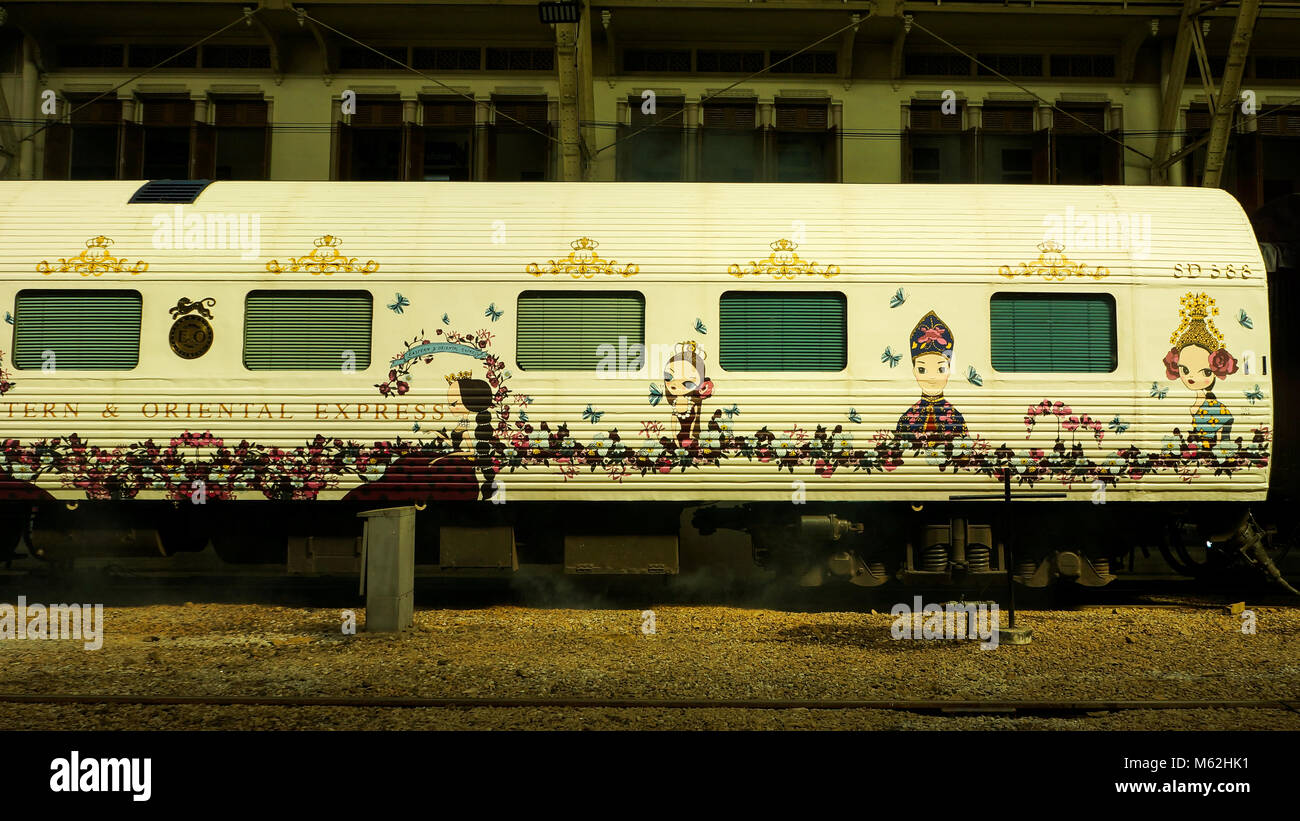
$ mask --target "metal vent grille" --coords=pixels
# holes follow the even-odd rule
[[[148,182],[136,191],[128,202],[132,204],[184,203],[193,203],[204,189],[211,184],[213,180],[164,180]]]

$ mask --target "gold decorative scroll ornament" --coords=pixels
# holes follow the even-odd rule
[[[86,240],[84,249],[76,256],[58,259],[54,265],[45,259],[37,264],[37,270],[44,275],[73,271],[83,276],[101,276],[104,272],[129,273],[135,276],[148,270],[148,262],[138,261],[132,265],[129,260],[114,257],[107,250],[115,241],[103,235]]]
[[[828,265],[820,270],[815,262],[802,260],[796,252],[797,244],[787,239],[779,239],[769,244],[772,252],[765,260],[749,262],[747,268],[735,263],[729,266],[728,273],[738,278],[742,278],[746,275],[760,276],[769,273],[775,280],[792,280],[800,275],[830,278],[841,273],[838,265]]]
[[[526,273],[539,277],[546,273],[554,275],[568,274],[575,279],[589,279],[598,274],[627,277],[633,276],[639,272],[639,266],[631,262],[620,269],[616,260],[603,260],[595,250],[600,243],[588,237],[582,237],[570,243],[571,251],[565,258],[548,260],[545,268],[533,261],[526,266]]]
[[[1021,262],[1016,270],[1007,265],[1000,266],[997,273],[1007,278],[1040,276],[1049,281],[1063,281],[1070,277],[1089,277],[1098,280],[1108,276],[1109,272],[1107,268],[1099,266],[1091,271],[1085,263],[1073,262],[1063,255],[1064,245],[1051,241],[1045,241],[1037,246],[1041,252],[1037,259],[1031,263]]]
[[[359,258],[349,257],[341,253],[338,249],[342,242],[341,238],[331,235],[325,235],[313,241],[315,248],[305,256],[297,258],[290,257],[288,264],[283,265],[277,260],[273,259],[266,264],[267,271],[277,274],[288,272],[308,272],[314,275],[331,275],[336,272],[359,272],[366,275],[379,269],[380,264],[374,260],[369,260],[362,264],[358,264]]]

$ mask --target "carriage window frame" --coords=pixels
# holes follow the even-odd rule
[[[1117,300],[1113,294],[1093,291],[1079,291],[1056,293],[1037,291],[997,291],[989,297],[989,326],[990,334],[989,355],[990,365],[995,372],[1003,374],[1072,374],[1081,376],[1114,374],[1118,369],[1119,334]],[[1017,299],[1026,302],[1049,302],[1054,300],[1074,302],[1095,301],[1104,305],[1107,310],[1109,341],[1107,356],[1108,367],[1104,369],[1017,366],[1008,368],[999,366],[999,347],[1000,333],[995,323],[994,304],[1000,301],[1012,301]],[[1014,348],[1017,344],[1013,339],[1006,343]],[[1004,366],[1008,364],[1004,359],[1000,361]],[[1021,344],[1032,344],[1031,340]],[[1013,351],[1011,358],[1016,359]]]
[[[792,373],[825,374],[844,373],[848,367],[849,347],[849,320],[848,301],[845,292],[837,290],[810,290],[788,291],[769,289],[738,290],[733,288],[719,295],[718,350],[718,364],[722,371],[738,373]],[[731,331],[724,317],[724,304],[728,298],[738,295],[758,296],[762,298],[833,297],[838,300],[841,312],[840,321],[841,333],[838,366],[817,368],[799,367],[760,368],[756,367],[728,367],[727,337]],[[731,365],[740,364],[731,359]],[[747,322],[740,327],[748,327]]]
[[[640,345],[643,352],[646,341],[646,298],[640,290],[622,289],[613,289],[597,291],[586,291],[566,289],[535,289],[520,291],[516,298],[515,347],[515,361],[520,371],[543,372],[561,372],[565,373],[582,372],[596,373],[604,360],[599,356],[592,362],[570,367],[556,367],[551,364],[559,355],[546,354],[552,357],[546,364],[536,363],[528,364],[533,352],[525,353],[522,348],[525,335],[525,322],[531,320],[530,308],[527,312],[523,303],[527,300],[550,297],[585,298],[599,298],[620,297],[636,303],[638,311],[639,338],[626,340],[629,361],[644,365],[644,353],[638,361],[631,353],[634,345]],[[613,337],[605,337],[601,344],[620,345],[619,337],[616,333]],[[581,356],[581,352],[568,351],[561,355],[567,357]],[[621,360],[624,355],[620,352],[620,369],[623,365]],[[530,326],[528,333],[534,332]]]
[[[53,369],[47,372],[57,375],[60,371],[93,372],[130,372],[139,368],[143,317],[143,300],[139,289],[128,288],[100,289],[74,288],[31,288],[20,290],[15,294],[11,365],[16,369],[27,373],[44,372],[44,350],[38,353],[41,361],[29,367],[22,364],[20,360],[26,352],[19,350],[19,335],[23,322],[24,312],[22,302],[25,297],[56,294],[75,294],[81,297],[93,299],[110,296],[133,296],[135,312],[134,320],[134,361],[128,366],[89,367],[63,364],[56,356]],[[83,339],[88,347],[96,345],[103,337],[94,330],[85,328],[86,318],[84,311],[78,311],[74,323],[79,326],[77,339]]]
[[[294,295],[329,299],[344,296],[364,296],[368,310],[368,320],[365,324],[365,338],[364,357],[359,346],[340,349],[340,355],[343,351],[352,350],[356,356],[354,364],[355,372],[363,372],[369,369],[373,360],[374,322],[374,297],[371,291],[362,289],[312,290],[301,288],[287,288],[283,289],[264,288],[247,291],[245,295],[241,336],[241,363],[245,370],[256,373],[279,373],[292,372],[315,373],[329,371],[343,372],[343,358],[328,365],[313,367],[300,364],[270,367],[250,367],[248,336],[249,332],[250,302],[254,297],[275,295],[279,296]],[[315,344],[312,336],[304,336],[298,343],[299,348],[310,349]]]

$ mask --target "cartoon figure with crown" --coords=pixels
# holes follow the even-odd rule
[[[678,344],[674,353],[665,364],[664,381],[665,385],[664,394],[670,409],[679,425],[679,431],[676,438],[681,447],[689,449],[697,445],[700,439],[702,402],[713,394],[713,382],[706,377],[705,364],[706,354],[692,341],[685,341]]]
[[[1204,293],[1196,294],[1188,292],[1181,299],[1179,325],[1169,339],[1174,346],[1165,356],[1163,362],[1168,380],[1179,380],[1196,394],[1191,408],[1193,424],[1189,442],[1204,448],[1212,448],[1219,441],[1226,441],[1230,435],[1234,417],[1212,392],[1217,380],[1225,378],[1238,370],[1237,360],[1223,347],[1223,335],[1215,326],[1212,317],[1219,313],[1214,300]]]
[[[904,438],[918,445],[967,436],[967,427],[963,417],[942,395],[949,379],[955,340],[951,330],[932,310],[918,322],[911,333],[910,348],[914,375],[922,393],[921,399],[905,411],[899,419],[896,430]]]

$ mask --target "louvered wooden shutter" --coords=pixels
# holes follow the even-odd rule
[[[982,125],[984,129],[994,131],[1028,132],[1033,130],[1033,109],[1029,107],[993,107],[985,106],[982,115]]]
[[[138,364],[141,321],[141,296],[138,291],[68,290],[25,290],[17,294],[14,323],[14,364],[21,369],[41,369],[47,360],[46,352],[52,352],[55,372],[63,370],[131,370]]]
[[[919,130],[944,131],[960,131],[962,127],[962,110],[960,102],[953,114],[944,114],[940,106],[931,104],[913,104],[910,109],[910,125],[912,129]]]
[[[352,126],[400,126],[402,122],[402,103],[397,100],[358,100],[356,112],[352,116]]]
[[[215,102],[214,124],[218,126],[265,126],[267,122],[268,106],[265,100],[238,100],[222,101]]]
[[[245,305],[244,344],[243,362],[249,370],[338,370],[351,360],[360,371],[370,365],[372,315],[372,296],[366,291],[290,291],[264,290],[248,292]]]
[[[548,103],[544,100],[514,100],[493,102],[498,115],[495,122],[498,127],[524,127],[519,123],[534,127],[545,127],[548,122]]]
[[[729,292],[722,295],[720,305],[719,347],[721,368],[731,371],[839,371],[845,367],[847,359],[846,302],[843,294],[836,292]]]
[[[1258,134],[1270,136],[1300,136],[1300,108],[1285,108],[1269,115],[1258,117]]]
[[[423,125],[428,126],[455,127],[454,126],[466,127],[475,125],[475,104],[468,101],[430,101],[423,104]]]
[[[1116,329],[1114,300],[1108,295],[1076,294],[1018,294],[1002,293],[993,295],[990,305],[992,366],[995,370],[1005,372],[1110,372],[1116,369]]]
[[[775,125],[777,129],[800,130],[825,130],[829,125],[829,113],[827,104],[788,104],[778,103],[775,107]]]
[[[621,344],[626,351],[631,345],[644,345],[644,298],[639,292],[578,292],[533,291],[521,293],[518,299],[516,358],[520,368],[526,370],[577,370],[595,373],[612,351],[618,353]]]
[[[753,129],[755,125],[755,116],[756,108],[754,103],[741,103],[739,104],[704,104],[703,109],[703,125],[709,128],[732,129]]]
[[[146,100],[143,104],[142,124],[148,126],[189,126],[194,120],[194,102],[190,100]]]
[[[1053,126],[1056,131],[1061,132],[1089,134],[1095,134],[1099,131],[1105,132],[1105,109],[1100,107],[1062,107],[1060,111],[1054,112],[1053,119]]]

